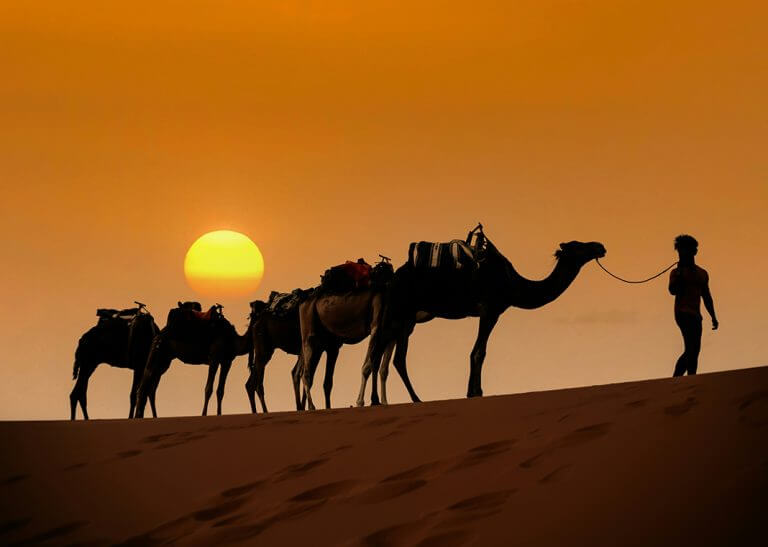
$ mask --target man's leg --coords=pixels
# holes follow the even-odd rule
[[[697,371],[699,352],[700,354],[702,331],[702,322],[701,318],[695,317],[691,317],[687,328],[686,341],[685,339],[686,353],[688,354],[687,363],[687,371],[689,375],[695,375]]]
[[[688,347],[688,339],[686,335],[687,331],[686,324],[684,316],[675,313],[675,321],[682,333],[684,344],[684,350],[678,359],[674,370],[673,377],[676,377],[684,375],[687,369]]]

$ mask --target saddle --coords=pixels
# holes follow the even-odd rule
[[[478,263],[475,250],[462,240],[453,240],[446,243],[437,243],[424,241],[411,243],[409,247],[408,260],[413,267],[420,269],[457,270],[466,269],[473,269],[477,267]]]
[[[446,243],[438,243],[422,241],[411,243],[409,247],[408,260],[409,264],[415,268],[422,269],[455,270],[474,270],[484,261],[489,243],[484,233],[482,223],[479,224],[469,232],[465,240],[455,239]],[[475,243],[471,244],[474,237]]]
[[[201,303],[193,301],[181,302],[179,300],[177,307],[170,310],[168,314],[167,323],[168,326],[177,326],[182,323],[187,322],[211,322],[223,318],[220,305],[216,304],[212,306],[205,312],[202,311]]]
[[[296,289],[289,293],[282,293],[275,291],[271,292],[265,309],[277,317],[285,317],[293,313],[304,300],[311,294],[311,290]]]
[[[139,314],[141,308],[134,308],[120,309],[122,310],[107,308],[98,308],[96,314],[99,318],[99,321],[121,320],[129,322]]]
[[[373,268],[361,257],[357,262],[347,261],[343,264],[340,264],[327,269],[321,277],[321,288],[330,293],[340,293],[349,292],[356,289],[371,287],[371,275]]]

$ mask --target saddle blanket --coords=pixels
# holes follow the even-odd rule
[[[281,317],[289,314],[302,302],[304,293],[307,292],[300,289],[296,289],[290,293],[280,293],[276,291],[271,291],[269,298],[267,308],[269,312]]]
[[[473,268],[477,265],[472,248],[467,245],[463,240],[452,240],[451,242],[445,243],[436,243],[423,241],[419,242],[414,242],[410,244],[408,258],[410,264],[416,268],[454,269]]]

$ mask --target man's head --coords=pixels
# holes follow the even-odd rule
[[[690,235],[686,234],[682,234],[675,237],[674,247],[678,252],[681,258],[692,257],[697,254],[698,247],[698,243],[696,239]]]

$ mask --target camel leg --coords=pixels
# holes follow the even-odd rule
[[[387,405],[385,386],[384,382],[388,374],[388,368],[395,345],[394,341],[387,346],[383,355],[379,373],[382,383],[382,402]],[[360,407],[364,406],[364,395],[368,379],[371,374],[373,367],[372,361],[373,355],[371,351],[371,358],[366,358],[361,371],[361,385],[359,394],[356,402],[356,406]]]
[[[218,369],[218,363],[210,363],[209,367],[207,380],[204,392],[204,405],[202,413],[202,416],[207,416],[207,410],[209,401],[211,396],[213,392],[213,386],[216,373]]]
[[[303,373],[302,377],[303,381],[308,410],[314,410],[316,409],[311,396],[311,389],[313,382],[315,372],[318,365],[321,352],[313,348],[309,347],[309,349],[305,348]]]
[[[141,367],[133,370],[133,377],[131,389],[129,397],[130,405],[129,414],[128,418],[131,419],[134,417],[134,413],[136,405],[138,388],[141,381],[142,373]]]
[[[76,411],[78,403],[80,404],[85,421],[89,419],[87,412],[87,392],[89,379],[96,367],[88,367],[80,366],[76,382],[70,394],[71,421],[76,419]]]
[[[143,372],[142,378],[138,388],[137,402],[134,414],[134,418],[143,418],[147,400],[149,397],[153,414],[156,418],[156,412],[154,403],[155,395],[161,377],[169,368],[171,362],[170,358],[160,363],[157,359],[149,359],[146,367]]]
[[[388,404],[386,392],[386,385],[389,369],[390,361],[392,357],[392,354],[395,348],[395,343],[394,341],[388,345],[383,355],[379,373],[381,384],[381,400],[382,404],[386,405]]]
[[[256,379],[257,372],[256,371],[256,367],[254,364],[249,370],[249,376],[245,384],[245,387],[252,413],[255,414],[257,413],[255,398],[257,380]]]
[[[301,380],[303,373],[303,359],[301,355],[299,355],[295,364],[291,372],[294,390],[297,411],[304,410],[306,398],[302,397],[301,388]]]
[[[153,417],[153,418],[157,418],[157,414],[155,398],[158,385],[159,384],[155,383],[150,391],[148,396]]]
[[[364,396],[368,378],[370,375],[373,367],[372,366],[370,359],[366,359],[361,370],[361,384],[359,393],[358,397],[356,401],[356,406],[360,407],[364,406]]]
[[[326,366],[323,386],[325,398],[326,409],[331,409],[331,392],[333,384],[333,378],[335,367],[339,352],[339,346],[333,346],[335,347],[328,348],[326,352]]]
[[[478,335],[470,356],[470,364],[471,368],[469,377],[467,397],[475,397],[483,395],[481,384],[481,377],[482,367],[486,354],[487,343],[491,333],[498,319],[499,315],[482,315],[479,322]]]
[[[216,391],[217,399],[217,415],[222,415],[222,403],[224,395],[226,381],[232,362],[221,363],[221,370],[219,376],[219,381],[218,386]]]
[[[262,407],[263,412],[266,413],[268,412],[265,400],[264,380],[265,374],[265,366],[262,366],[256,369],[255,385],[255,389]]]
[[[152,368],[147,367],[144,371],[138,388],[137,401],[134,413],[134,418],[143,418],[148,397],[152,401],[154,401],[154,396],[161,376],[171,363],[169,362],[163,367],[157,370]],[[154,414],[154,406],[151,402],[151,404]]]
[[[394,359],[393,358],[394,365],[402,380],[413,402],[421,402],[418,396],[415,392],[411,384],[407,371],[406,358],[409,340],[410,335],[415,325],[413,322],[408,329],[403,332],[397,341]]]

